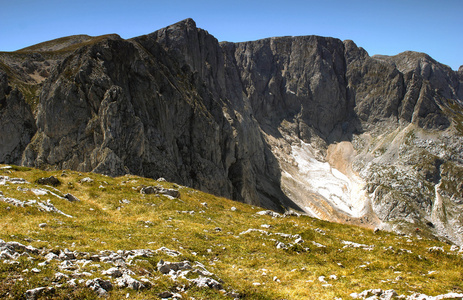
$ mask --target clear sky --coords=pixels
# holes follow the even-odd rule
[[[199,27],[205,29],[220,41],[246,41],[275,36],[319,35],[352,40],[359,46],[365,48],[370,55],[379,54],[394,55],[407,50],[425,52],[438,61],[456,70],[463,64],[463,0],[344,0],[279,0],[256,1],[250,0],[199,0],[193,1],[171,0],[104,0],[0,0],[0,51],[14,51],[41,42],[65,36],[79,34],[97,35],[116,33],[125,39],[149,33],[187,18],[193,18]]]

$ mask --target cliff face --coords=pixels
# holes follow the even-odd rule
[[[81,36],[48,42],[13,53],[1,53],[0,106],[2,130],[1,136],[0,162],[15,163],[45,168],[57,168],[99,172],[114,176],[131,173],[155,178],[159,177],[237,200],[278,210],[295,209],[320,218],[369,226],[382,226],[404,231],[410,222],[429,234],[442,235],[461,243],[462,173],[463,74],[438,63],[425,54],[406,52],[393,57],[371,56],[352,42],[314,36],[273,38],[243,43],[221,43],[188,19],[145,36],[124,40],[114,35],[95,38]]]

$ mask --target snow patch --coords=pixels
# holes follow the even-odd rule
[[[331,166],[328,162],[323,162],[316,159],[316,150],[309,144],[301,141],[299,145],[291,145],[291,155],[297,165],[297,174],[291,174],[285,171],[284,176],[293,179],[297,179],[301,185],[308,187],[308,189],[324,198],[333,206],[341,210],[354,217],[358,217],[362,216],[368,197],[366,193],[363,189],[365,183],[360,177],[354,174],[347,176]],[[315,214],[315,211],[308,209],[308,214]]]

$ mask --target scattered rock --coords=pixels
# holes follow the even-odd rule
[[[94,180],[88,177],[86,177],[82,179],[78,182],[83,183],[93,183],[94,181]]]
[[[71,202],[80,202],[80,200],[76,197],[73,195],[69,193],[68,193],[64,195],[64,198]]]
[[[34,300],[40,297],[42,297],[49,293],[53,293],[55,291],[54,287],[41,287],[37,288],[28,290],[25,292],[25,296],[27,300]]]
[[[140,191],[140,193],[145,194],[160,194],[170,196],[176,198],[180,198],[180,193],[178,190],[172,189],[168,189],[161,187],[157,187],[149,186],[147,187],[142,187]]]
[[[44,228],[48,226],[47,223],[41,223],[38,225],[40,228]]]
[[[117,278],[122,276],[124,274],[118,268],[114,267],[102,272],[103,275],[108,275],[114,278]]]
[[[168,274],[172,271],[177,272],[175,271],[184,270],[189,270],[193,269],[189,261],[179,262],[165,262],[161,259],[157,265],[158,271],[159,271],[164,274]]]
[[[174,294],[168,291],[164,291],[166,292],[162,292],[158,294],[158,297],[161,298],[171,298],[175,295]]]
[[[408,296],[404,295],[400,295],[394,290],[370,289],[364,291],[360,293],[353,293],[349,295],[354,299],[383,300],[401,299],[412,300],[431,300],[454,299],[459,299],[463,298],[463,294],[453,293],[449,293],[436,296],[428,296],[424,294],[415,293]]]
[[[51,177],[46,177],[37,179],[35,182],[38,184],[44,185],[57,186],[61,184],[61,181],[55,177],[53,176],[49,176]]]
[[[452,245],[450,249],[451,252],[455,252],[460,250],[460,248],[458,246],[454,245]]]
[[[445,253],[445,251],[443,247],[439,247],[436,246],[428,248],[428,252],[440,252]]]
[[[320,248],[326,248],[326,246],[321,244],[314,241],[312,241],[312,244],[317,247]]]
[[[47,256],[46,254],[44,258],[48,261],[54,260],[58,260],[60,259],[59,256],[51,252],[47,254]]]
[[[113,287],[113,286],[111,282],[107,280],[104,280],[100,278],[96,278],[91,280],[86,281],[85,285],[96,292],[101,296],[105,296],[109,290],[110,291]]]
[[[139,281],[126,274],[123,274],[121,277],[117,278],[116,282],[118,286],[118,287],[125,288],[125,287],[129,288],[133,290],[139,290],[145,288],[145,285]]]
[[[212,288],[216,290],[220,290],[222,289],[222,285],[217,281],[211,278],[207,277],[200,276],[197,278],[192,280],[193,283],[199,287],[205,287]]]
[[[265,211],[260,211],[255,214],[262,215],[267,215],[271,216],[275,218],[279,218],[283,217],[282,215],[276,212],[269,210],[263,210]]]
[[[15,184],[25,184],[29,183],[24,179],[20,178],[11,178],[7,176],[0,176],[0,185],[4,185],[8,183]]]
[[[45,202],[37,202],[38,209],[41,211],[48,212],[58,213],[70,218],[73,218],[73,216],[66,214],[58,209],[51,203],[49,199]]]
[[[238,209],[235,207],[231,207],[231,209],[230,210],[234,212]]]
[[[158,252],[162,252],[170,256],[175,257],[181,255],[181,253],[177,251],[169,249],[165,247],[162,247],[154,251],[157,253]]]
[[[345,248],[361,248],[366,250],[369,251],[373,250],[374,246],[375,245],[369,245],[361,244],[349,241],[342,241],[342,242],[345,246],[342,247]]]

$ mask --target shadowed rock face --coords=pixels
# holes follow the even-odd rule
[[[237,200],[277,210],[296,209],[318,217],[367,226],[378,226],[395,218],[404,219],[413,215],[416,220],[430,219],[436,191],[422,192],[420,198],[407,188],[420,182],[437,185],[449,199],[458,199],[458,183],[446,178],[456,178],[462,163],[458,155],[458,140],[462,132],[463,75],[433,60],[425,54],[406,52],[393,57],[379,56],[371,57],[353,42],[315,36],[274,38],[242,43],[219,42],[204,30],[197,28],[193,20],[188,19],[145,36],[124,40],[117,36],[65,38],[28,48],[14,54],[2,53],[0,66],[9,74],[0,76],[0,124],[8,124],[16,136],[0,147],[0,162],[19,163],[30,166],[98,172],[114,176],[130,173],[155,178],[159,177]],[[416,180],[402,181],[403,189],[394,189],[395,179],[377,178],[378,172],[393,165],[403,167],[406,173],[417,172]],[[33,113],[21,93],[30,82],[29,76],[39,84],[40,100]],[[418,145],[425,140],[441,143],[440,133],[449,140],[448,155],[440,157],[433,145],[423,150]],[[418,166],[418,148],[436,157],[431,166]],[[28,55],[28,64],[20,64],[21,55]],[[47,77],[37,75],[46,67]],[[34,62],[33,57],[41,57],[40,64]],[[315,175],[326,180],[313,181]],[[12,90],[15,85],[23,89]]]

